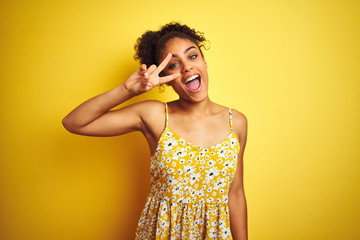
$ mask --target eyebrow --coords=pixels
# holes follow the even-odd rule
[[[189,47],[186,49],[185,49],[183,53],[185,54],[185,53],[194,48],[197,48],[195,46],[191,46]],[[172,54],[172,57],[177,57],[177,55],[176,54]]]

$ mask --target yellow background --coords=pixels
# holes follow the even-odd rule
[[[19,1],[1,0],[0,5],[0,73],[1,135],[0,188],[1,240],[61,240],[66,239],[89,240],[133,239],[138,219],[149,190],[149,150],[144,137],[138,132],[121,136],[105,138],[87,137],[71,134],[63,128],[61,121],[64,116],[83,101],[123,83],[139,65],[133,59],[135,40],[146,30],[153,30],[170,21],[177,20],[205,33],[210,42],[210,50],[204,52],[209,65],[210,87],[209,93],[211,100],[243,112],[248,117],[248,140],[244,157],[244,181],[248,207],[249,240],[324,239],[360,239],[359,143],[360,103],[360,1],[341,0],[255,1],[127,1],[93,0]],[[173,100],[177,97],[168,86],[163,94],[156,89],[125,104],[145,99]]]

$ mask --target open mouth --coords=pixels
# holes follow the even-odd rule
[[[192,91],[196,91],[200,89],[201,83],[201,79],[200,75],[194,75],[185,80],[185,86],[188,90]]]

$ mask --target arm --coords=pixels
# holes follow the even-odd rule
[[[68,114],[62,121],[63,125],[69,132],[81,135],[94,136],[113,136],[123,134],[130,131],[141,130],[141,123],[139,113],[140,109],[133,106],[126,108],[126,107],[118,110],[110,111],[109,110],[118,105],[133,97],[130,91],[127,90],[124,84],[119,86],[106,92],[92,98],[82,103]]]
[[[234,240],[248,240],[247,221],[247,207],[243,184],[243,158],[247,137],[247,120],[245,115],[234,110],[237,121],[233,123],[238,130],[239,134],[237,133],[240,144],[240,150],[238,154],[238,159],[236,172],[232,183],[229,190],[229,200],[230,222],[230,226],[232,235]]]
[[[70,132],[81,135],[96,136],[112,136],[124,134],[132,131],[143,130],[143,121],[144,113],[148,106],[147,102],[133,104],[120,109],[111,111],[112,108],[139,94],[149,91],[154,87],[173,80],[179,76],[175,74],[163,77],[159,77],[159,73],[164,69],[171,58],[171,54],[169,54],[159,66],[152,65],[147,69],[144,64],[133,74],[129,78],[125,83],[115,88],[94,97],[82,103],[68,114],[62,121],[63,126]]]

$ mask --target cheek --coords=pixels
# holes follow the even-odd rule
[[[176,91],[177,89],[181,89],[182,82],[180,82],[182,81],[178,78],[174,80],[170,82],[169,81],[169,85]]]

